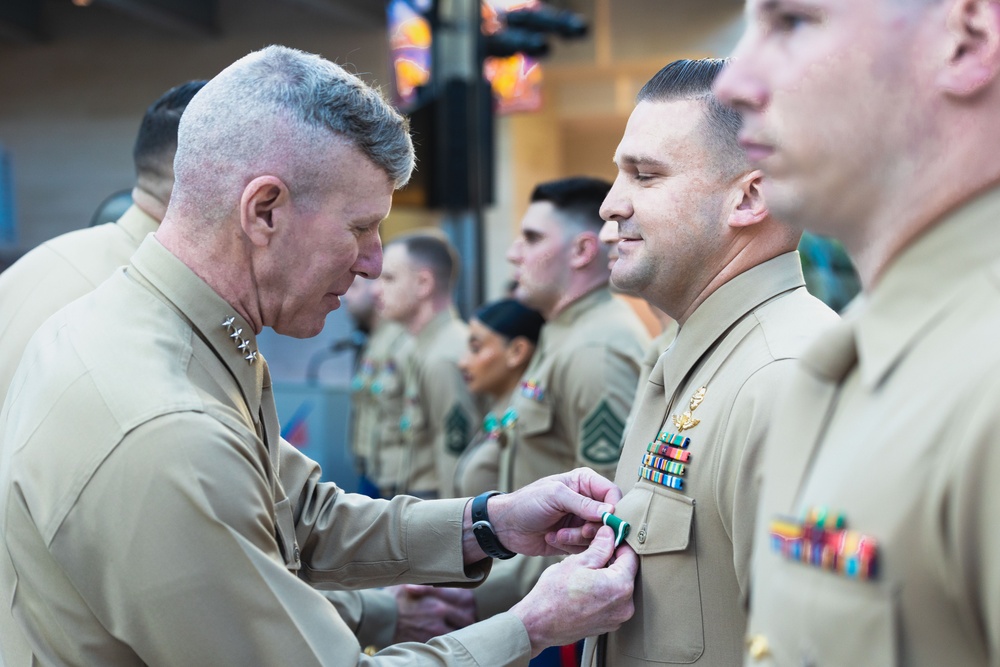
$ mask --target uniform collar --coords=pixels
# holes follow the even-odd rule
[[[553,324],[560,326],[569,327],[585,313],[596,307],[603,302],[610,301],[613,297],[609,289],[606,285],[602,285],[585,294],[557,314],[551,321],[546,323],[546,327]]]
[[[875,387],[923,333],[942,318],[973,276],[980,273],[1000,256],[1000,235],[995,230],[1000,221],[1000,187],[973,200],[940,221],[919,237],[892,261],[873,290],[851,307],[846,317],[853,320],[862,383],[869,388]]]
[[[255,420],[259,414],[266,365],[262,356],[257,353],[257,342],[252,327],[220,296],[188,267],[169,251],[152,235],[145,239],[132,257],[129,271],[134,271],[189,323],[197,335],[205,341],[237,381]]]
[[[452,306],[435,315],[419,333],[415,337],[418,345],[424,346],[434,339],[448,324],[454,320],[458,319],[458,315],[456,311]]]
[[[737,322],[760,305],[778,295],[805,285],[798,251],[791,251],[768,260],[736,276],[721,286],[700,304],[680,329],[672,347],[678,347],[671,354],[681,354],[695,362]]]
[[[147,235],[156,231],[159,226],[159,222],[150,216],[133,203],[116,222],[137,245],[141,243]]]

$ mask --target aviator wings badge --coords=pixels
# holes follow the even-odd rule
[[[707,387],[702,387],[693,394],[689,404],[689,409],[679,416],[673,415],[672,420],[675,428],[680,432],[693,428],[700,423],[700,419],[693,417],[693,411],[700,405],[704,398]]]

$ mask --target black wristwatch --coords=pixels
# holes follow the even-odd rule
[[[498,491],[488,491],[477,496],[472,500],[471,512],[473,524],[472,529],[479,545],[486,554],[492,558],[501,559],[510,559],[516,554],[508,550],[501,544],[489,520],[487,509],[487,502],[490,497],[503,493]]]

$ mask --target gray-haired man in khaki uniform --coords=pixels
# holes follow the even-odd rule
[[[711,95],[711,85],[724,60],[680,60],[665,67],[643,87],[615,155],[619,174],[602,208],[602,216],[619,224],[619,256],[612,273],[613,284],[643,297],[676,320],[680,330],[651,373],[626,438],[615,479],[625,494],[616,513],[632,525],[627,541],[641,557],[636,585],[636,615],[617,632],[587,642],[584,664],[624,666],[690,664],[718,667],[738,665],[742,654],[753,522],[757,497],[756,466],[768,428],[781,416],[775,409],[777,395],[807,343],[837,320],[836,314],[807,292],[796,247],[800,233],[772,219],[760,192],[761,174],[748,166],[736,139],[739,118]]]
[[[768,202],[783,221],[840,239],[858,267],[864,293],[846,310],[842,325],[817,340],[804,356],[768,442],[755,540],[746,665],[1000,666],[1000,215],[1000,4],[994,1],[813,0],[793,8],[752,0],[748,3],[748,28],[729,70],[718,79],[717,93],[746,119],[741,138],[751,159],[765,172]]]
[[[424,231],[395,239],[386,248],[384,272],[377,285],[380,315],[403,325],[414,340],[403,369],[403,413],[398,425],[396,442],[388,442],[378,456],[382,479],[390,485],[382,491],[387,496],[402,493],[427,498],[453,496],[454,471],[459,457],[475,432],[481,415],[457,365],[468,341],[468,327],[457,315],[451,293],[460,266],[457,254],[444,235]]]
[[[473,501],[371,500],[319,482],[319,468],[281,439],[269,374],[255,340],[263,325],[299,338],[317,334],[356,276],[376,277],[381,267],[379,223],[388,213],[394,188],[406,182],[414,162],[404,119],[358,79],[327,60],[282,47],[270,47],[239,60],[207,84],[192,101],[180,123],[173,194],[160,229],[144,241],[127,267],[44,323],[27,347],[0,417],[0,598],[13,615],[0,615],[0,635],[7,665],[187,665],[526,664],[531,654],[591,627],[614,627],[630,614],[635,557],[626,547],[613,554],[611,531],[593,524],[621,496],[609,482],[581,469],[512,494]],[[426,644],[407,644],[368,659],[338,613],[310,584],[345,588],[405,581],[477,583],[490,569],[486,556],[505,548],[533,554],[589,549],[567,559],[510,613]],[[30,648],[29,656],[9,652],[12,635]]]

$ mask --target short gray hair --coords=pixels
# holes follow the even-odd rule
[[[261,173],[273,173],[285,179],[290,189],[302,194],[322,187],[329,182],[325,167],[331,142],[346,141],[383,170],[397,189],[408,181],[414,166],[414,152],[407,119],[386,102],[380,92],[337,65],[316,55],[281,46],[270,46],[241,58],[212,79],[192,100],[182,118],[178,134],[178,148],[174,166],[176,182],[174,196],[179,206],[191,205],[210,221],[229,215],[237,203],[231,197]]]

